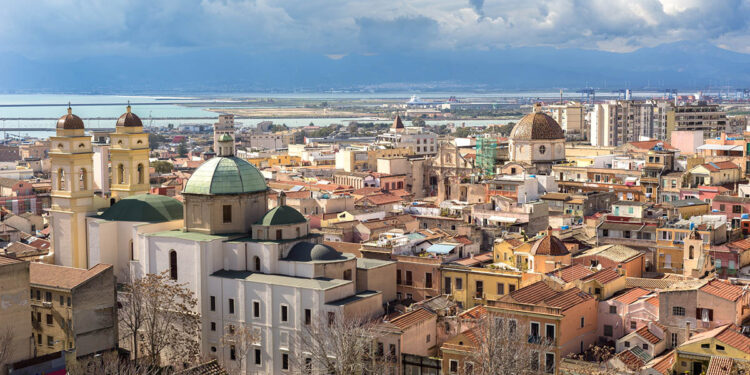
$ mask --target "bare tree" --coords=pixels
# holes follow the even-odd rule
[[[10,326],[6,327],[0,334],[0,369],[2,369],[10,360],[13,354],[13,339],[14,337],[13,332]]]
[[[328,374],[341,375],[368,373],[387,373],[388,368],[395,367],[396,358],[383,348],[383,344],[377,341],[383,337],[382,331],[377,328],[376,322],[368,321],[363,319],[342,317],[337,314],[325,316],[318,320],[314,320],[297,335],[294,345],[298,348],[291,359],[294,372],[300,374],[324,373]]]
[[[160,366],[162,358],[172,365],[179,364],[185,366],[197,360],[200,354],[200,315],[194,311],[198,301],[192,291],[183,284],[171,279],[166,271],[159,274],[148,274],[142,278],[129,281],[124,285],[119,297],[121,306],[120,315],[120,327],[122,338],[131,341],[136,361],[140,354],[145,354],[151,365]]]
[[[66,363],[66,369],[69,375],[154,375],[159,374],[161,370],[157,368],[150,368],[147,366],[136,366],[134,362],[121,358],[116,351],[112,351],[97,355],[73,360]]]
[[[251,326],[246,324],[241,324],[237,326],[231,325],[227,325],[225,332],[220,341],[223,348],[230,350],[230,356],[234,364],[230,366],[226,366],[227,370],[232,374],[242,374],[245,362],[248,353],[253,345],[260,339],[259,335],[255,334]]]
[[[473,366],[473,374],[480,375],[501,375],[505,374],[524,375],[541,374],[545,372],[545,366],[554,365],[545,363],[544,353],[554,352],[554,342],[538,333],[533,334],[522,324],[517,324],[516,320],[503,315],[485,314],[476,320],[472,332],[474,349],[465,361]]]
[[[569,355],[569,358],[579,361],[575,371],[583,375],[605,375],[613,373],[614,369],[610,364],[610,360],[615,356],[613,347],[609,346],[604,346],[590,345],[585,353],[579,354],[573,354]]]

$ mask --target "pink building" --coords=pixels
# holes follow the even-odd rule
[[[648,324],[648,322],[658,320],[658,299],[654,299],[656,294],[652,291],[637,287],[625,290],[621,293],[606,300],[599,302],[598,309],[598,320],[597,335],[599,338],[599,342],[605,342],[612,343],[616,340]]]
[[[697,130],[695,131],[672,131],[670,141],[671,145],[679,149],[682,154],[696,154],[699,146],[703,145],[703,130]]]

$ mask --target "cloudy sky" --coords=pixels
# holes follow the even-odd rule
[[[511,1],[505,0],[146,0],[35,0],[31,1],[5,1],[0,9],[0,50],[34,59],[44,59],[52,56],[74,58],[102,55],[160,55],[220,47],[227,47],[251,51],[289,50],[320,54],[335,59],[354,54],[365,55],[405,50],[496,50],[518,47],[543,46],[625,52],[677,41],[699,41],[737,52],[750,53],[750,0],[538,0]]]

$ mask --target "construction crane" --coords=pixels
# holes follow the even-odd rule
[[[595,100],[595,89],[591,88],[584,88],[586,89],[577,90],[576,92],[582,94],[581,98],[582,102],[585,96],[585,98],[586,102],[590,104],[594,102]]]
[[[677,96],[677,89],[664,89],[664,94],[666,95],[667,99],[672,99]]]

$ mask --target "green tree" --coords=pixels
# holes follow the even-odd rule
[[[173,168],[172,164],[166,161],[156,161],[151,163],[151,167],[155,168],[155,171],[162,174],[171,172]]]
[[[149,144],[152,150],[153,149],[157,149],[161,145],[168,142],[168,138],[160,134],[153,133],[149,133],[148,138],[149,136]]]
[[[455,131],[455,137],[467,137],[474,133],[473,129],[469,127],[458,127]]]
[[[176,151],[180,157],[184,157],[187,156],[187,148],[186,141],[183,139],[178,146]]]
[[[420,118],[415,118],[417,119],[412,120],[412,125],[416,127],[424,127],[425,125],[426,124],[424,119]]]

